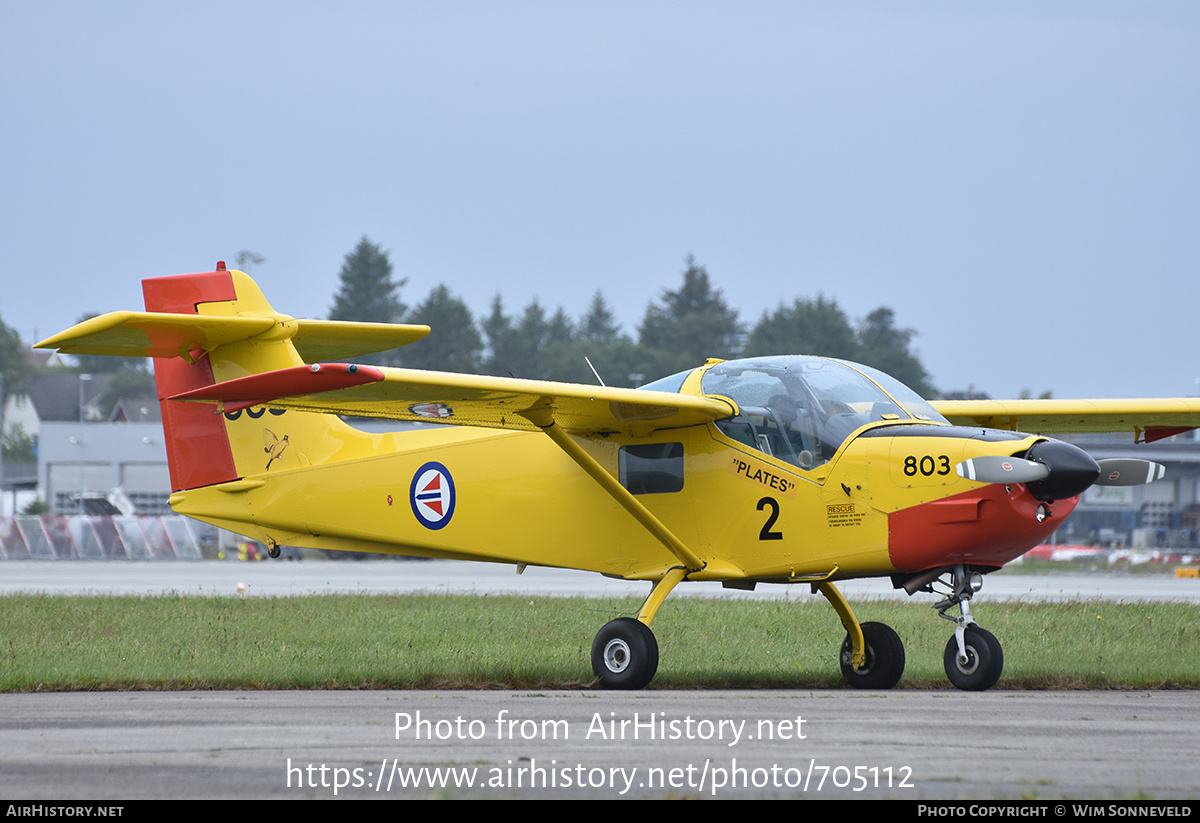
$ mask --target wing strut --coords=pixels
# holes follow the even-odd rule
[[[559,447],[604,488],[607,493],[626,510],[657,539],[691,572],[703,569],[707,564],[696,555],[630,492],[626,489],[597,461],[580,446],[554,420],[554,409],[546,397],[520,414],[544,431]]]

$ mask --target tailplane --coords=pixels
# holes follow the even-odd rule
[[[116,312],[92,318],[36,345],[41,348],[56,348],[65,353],[152,357],[166,440],[173,492],[223,483],[281,468],[303,466],[358,454],[369,437],[349,427],[334,415],[249,407],[229,410],[215,403],[180,402],[173,397],[232,379],[328,360],[338,360],[391,349],[420,339],[430,330],[425,326],[400,325],[295,319],[275,312],[249,275],[218,265],[215,271],[154,278],[142,281],[146,312]]]

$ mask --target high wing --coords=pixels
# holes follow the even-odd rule
[[[1078,433],[1131,431],[1136,439],[1150,442],[1200,427],[1200,398],[1061,400],[1051,399],[1005,400],[942,400],[929,403],[953,424],[1025,431],[1032,433]]]
[[[561,429],[578,434],[622,433],[640,436],[659,429],[689,426],[736,414],[736,405],[724,398],[498,377],[346,364],[314,364],[248,376],[176,395],[171,399],[221,403],[226,412],[254,405],[356,416],[528,431],[540,430],[525,414],[549,410]]]

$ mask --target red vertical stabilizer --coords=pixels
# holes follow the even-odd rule
[[[213,372],[206,352],[193,352],[194,364],[182,358],[154,358],[154,371],[164,427],[172,489],[178,491],[226,482],[238,477],[223,418],[215,404],[170,401],[168,397],[214,384]],[[209,272],[145,279],[143,289],[146,311],[195,314],[199,303],[233,301],[237,297],[232,277],[228,271]]]

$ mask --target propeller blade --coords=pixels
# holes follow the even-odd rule
[[[1044,479],[1050,475],[1050,468],[1042,463],[1015,457],[995,456],[983,456],[966,460],[955,466],[958,475],[972,481],[986,483],[1027,483]]]
[[[1129,486],[1145,484],[1163,478],[1165,474],[1165,465],[1143,459],[1127,458],[1110,458],[1097,461],[1101,470],[1100,477],[1095,481],[1095,485],[1108,486]]]

